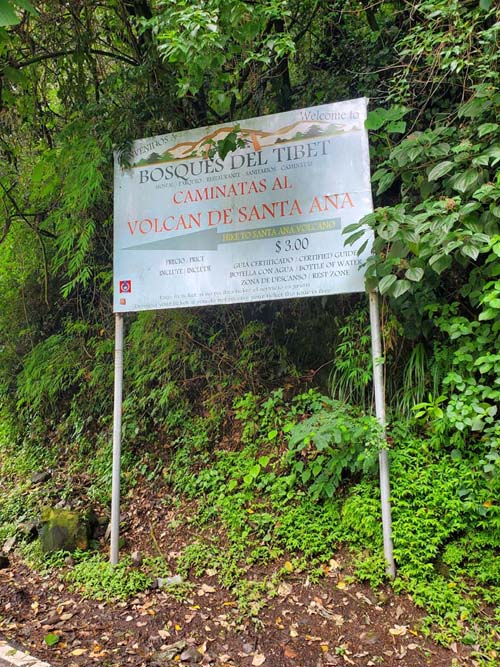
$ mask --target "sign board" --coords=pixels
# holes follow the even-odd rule
[[[368,142],[364,126],[368,100],[359,99],[135,141],[132,147],[132,165],[123,170],[115,154],[114,279],[114,308],[116,315],[112,501],[110,563],[118,563],[120,508],[120,464],[123,370],[123,312],[233,303],[364,291],[364,277],[360,267],[371,251],[371,232],[367,229],[355,246],[344,248],[342,230],[372,211]],[[378,294],[370,292],[370,312],[376,412],[380,425],[385,429],[385,412]],[[392,540],[389,475],[387,449],[379,453],[384,552],[390,577],[395,576]]]
[[[114,284],[114,312],[234,303],[364,291],[364,278],[360,266],[371,252],[370,231],[353,246],[345,247],[342,229],[372,211],[368,142],[365,126],[367,99],[353,100],[134,141],[131,167],[122,169],[115,154]],[[233,149],[226,154],[223,148],[231,141]],[[359,257],[356,250],[364,243],[365,248]]]

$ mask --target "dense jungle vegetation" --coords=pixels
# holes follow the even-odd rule
[[[425,607],[434,635],[443,642],[460,640],[473,646],[479,660],[493,665],[500,650],[500,424],[500,98],[498,69],[500,10],[493,0],[105,0],[1,1],[0,15],[0,543],[12,535],[20,518],[38,516],[43,498],[30,486],[30,472],[49,468],[62,473],[64,498],[70,503],[77,493],[74,480],[87,475],[77,498],[106,512],[110,501],[114,331],[112,293],[113,149],[125,150],[137,138],[363,96],[370,98],[369,128],[375,211],[362,221],[375,231],[374,252],[366,267],[367,287],[381,292],[395,551],[398,575],[392,586]],[[339,543],[353,548],[358,577],[378,586],[384,579],[377,467],[379,433],[372,416],[371,356],[367,296],[360,295],[143,313],[127,317],[123,451],[123,493],[140,481],[165,485],[181,497],[199,499],[199,523],[220,522],[225,544],[194,542],[183,555],[182,567],[202,569],[218,561],[223,585],[238,589],[241,565],[292,553],[295,564],[317,577]]]

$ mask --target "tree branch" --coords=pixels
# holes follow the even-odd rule
[[[71,55],[73,55],[78,52],[78,49],[72,49],[68,50],[58,51],[45,54],[41,54],[23,62],[13,63],[11,66],[16,69],[20,69],[33,64],[43,61]],[[96,55],[99,55],[122,61],[130,65],[136,66],[140,63],[133,59],[123,55],[98,49],[89,49],[89,53]]]

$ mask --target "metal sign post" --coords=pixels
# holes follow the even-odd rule
[[[123,315],[120,313],[115,313],[115,357],[114,380],[114,407],[113,430],[113,451],[112,484],[111,528],[110,543],[110,561],[112,565],[118,564],[119,541],[120,506],[120,469],[121,447],[122,405],[123,381],[123,352],[124,328]]]
[[[376,416],[383,429],[383,436],[385,440],[386,417],[385,410],[385,393],[383,373],[383,359],[381,341],[381,337],[378,292],[370,291],[369,296],[373,369],[373,377],[375,400]],[[391,508],[390,499],[389,465],[387,448],[383,447],[379,453],[379,468],[381,499],[384,554],[387,566],[386,570],[391,579],[395,578],[396,571],[393,554]]]

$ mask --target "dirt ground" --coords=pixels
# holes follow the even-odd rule
[[[273,596],[266,599],[256,619],[243,616],[234,597],[218,583],[216,574],[209,571],[203,578],[189,577],[191,587],[183,600],[177,600],[165,589],[152,589],[126,602],[107,603],[84,599],[54,574],[43,575],[29,570],[14,552],[9,568],[0,570],[0,636],[22,647],[34,656],[60,667],[117,666],[151,667],[198,664],[220,667],[321,667],[344,665],[399,667],[457,667],[476,664],[466,646],[455,644],[448,648],[438,645],[421,632],[423,612],[416,608],[408,596],[396,596],[389,588],[376,591],[349,578],[349,564],[347,555],[335,554],[320,583],[310,583],[306,574],[291,572],[278,586]],[[151,531],[154,527],[155,546],[174,556],[191,535],[167,527],[172,518],[161,509],[152,493],[129,506],[140,507],[140,511],[124,512],[126,545],[122,554],[138,549],[152,553]],[[45,640],[50,633],[60,638],[52,647],[47,646]],[[261,568],[245,573],[246,577],[262,578]],[[281,562],[268,567],[268,576],[283,566]]]

